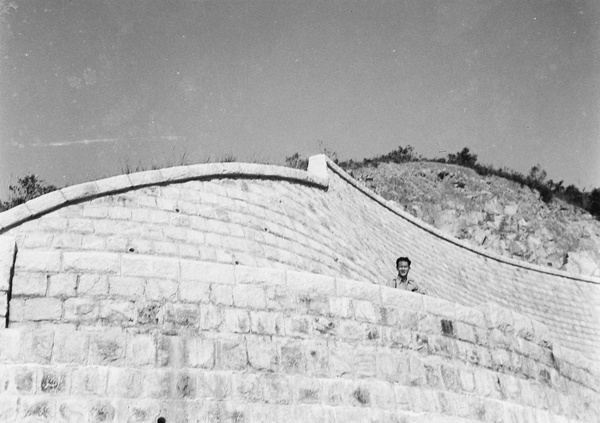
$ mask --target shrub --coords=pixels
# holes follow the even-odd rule
[[[285,158],[285,162],[286,166],[293,168],[305,170],[307,170],[308,166],[308,159],[301,156],[300,155],[300,154],[296,152],[291,156],[289,156]]]
[[[6,202],[0,202],[0,207],[5,210],[26,202],[34,198],[53,191],[57,189],[55,186],[46,184],[43,180],[38,179],[37,175],[32,174],[18,179],[17,185],[9,185],[9,200]]]

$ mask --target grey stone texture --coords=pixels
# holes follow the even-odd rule
[[[0,421],[155,422],[161,416],[168,422],[235,421],[325,421],[456,422],[479,421],[595,422],[600,420],[599,320],[599,281],[511,262],[462,244],[405,215],[360,186],[329,161],[324,160],[329,181],[295,170],[248,164],[203,165],[134,174],[61,190],[63,205],[53,196],[45,213],[44,200],[0,216],[0,240],[11,236],[17,249],[10,301],[9,328],[0,330]],[[415,276],[431,295],[424,296],[386,287],[397,255],[410,254]]]

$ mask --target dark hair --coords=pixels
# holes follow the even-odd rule
[[[408,263],[408,264],[410,268],[411,262],[411,260],[407,257],[399,257],[396,261],[396,269],[398,266],[399,262],[404,261]]]

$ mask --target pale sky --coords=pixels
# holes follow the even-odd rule
[[[0,199],[7,199],[7,186],[30,172],[60,187],[117,174],[125,167],[177,164],[183,153],[192,163],[233,153],[238,159],[281,162],[295,151],[307,156],[326,148],[342,159],[372,157],[408,144],[427,157],[441,157],[468,147],[484,163],[525,172],[538,162],[551,179],[589,189],[600,186],[600,8],[597,1],[535,0],[271,1],[59,0],[0,0]]]

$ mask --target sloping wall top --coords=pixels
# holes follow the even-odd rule
[[[364,188],[324,156],[314,156],[307,172],[273,166],[234,163],[187,166],[120,176],[70,187],[46,195],[0,214],[0,234],[15,236],[18,251],[15,272],[15,284],[29,272],[38,272],[42,263],[57,272],[64,270],[60,266],[73,265],[74,252],[89,252],[89,267],[114,260],[131,262],[154,260],[156,271],[163,271],[164,257],[177,256],[224,263],[305,271],[375,283],[383,283],[394,275],[395,257],[407,254],[413,261],[413,275],[431,295],[468,306],[494,302],[545,323],[560,343],[596,359],[600,350],[600,280],[522,263],[497,256],[450,238],[416,219]]]

